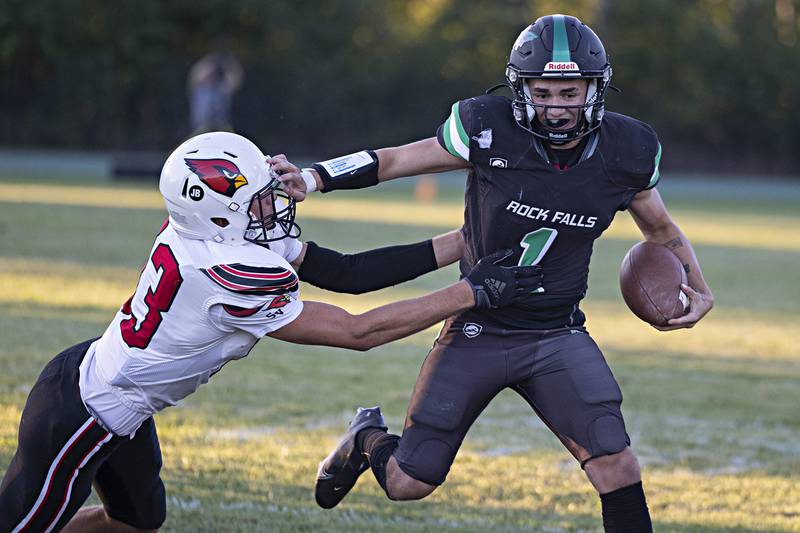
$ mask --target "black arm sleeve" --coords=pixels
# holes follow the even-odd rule
[[[431,239],[418,243],[386,247],[348,255],[321,247],[312,241],[307,242],[307,250],[298,272],[300,279],[320,288],[342,293],[360,294],[384,288],[413,279],[438,268]]]

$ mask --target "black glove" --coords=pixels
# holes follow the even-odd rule
[[[513,254],[513,249],[503,249],[481,259],[465,277],[472,287],[475,299],[475,309],[492,309],[509,305],[528,297],[532,293],[541,287],[542,281],[541,266],[525,266],[505,267],[498,264]]]

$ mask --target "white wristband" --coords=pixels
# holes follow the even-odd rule
[[[301,175],[306,185],[306,194],[312,193],[317,190],[317,184],[315,179],[313,175],[309,170],[311,169],[301,169]]]

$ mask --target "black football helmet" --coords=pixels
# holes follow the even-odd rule
[[[506,70],[506,81],[514,93],[513,108],[515,119],[520,126],[538,137],[554,144],[563,144],[585,136],[600,127],[604,111],[604,96],[610,82],[612,71],[604,46],[593,30],[575,17],[557,14],[542,17],[523,30],[513,45]],[[573,106],[549,106],[534,104],[526,80],[533,78],[551,79],[576,78],[589,79],[587,97],[585,103]],[[576,125],[568,130],[551,129],[537,118],[536,109],[551,107],[581,109]]]

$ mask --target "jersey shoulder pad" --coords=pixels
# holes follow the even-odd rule
[[[250,244],[234,246],[206,241],[205,253],[199,254],[195,263],[196,268],[216,285],[225,290],[226,294],[234,293],[244,296],[271,296],[292,293],[298,290],[299,284],[297,275],[286,260],[275,252],[264,247]]]
[[[655,187],[660,178],[659,168],[661,157],[661,146],[656,133],[650,125],[622,114],[607,112],[603,119],[599,149],[603,155],[606,167],[614,181],[624,186],[636,189],[643,190]]]
[[[293,293],[298,290],[299,282],[297,275],[290,267],[278,265],[254,265],[242,263],[223,263],[201,268],[201,272],[217,285],[226,290],[240,295],[273,296]]]
[[[477,150],[485,150],[492,146],[492,128],[512,119],[510,102],[505,97],[490,95],[483,95],[459,101],[453,104],[447,119],[437,130],[437,138],[441,146],[454,156],[470,161],[474,160],[474,156]]]

